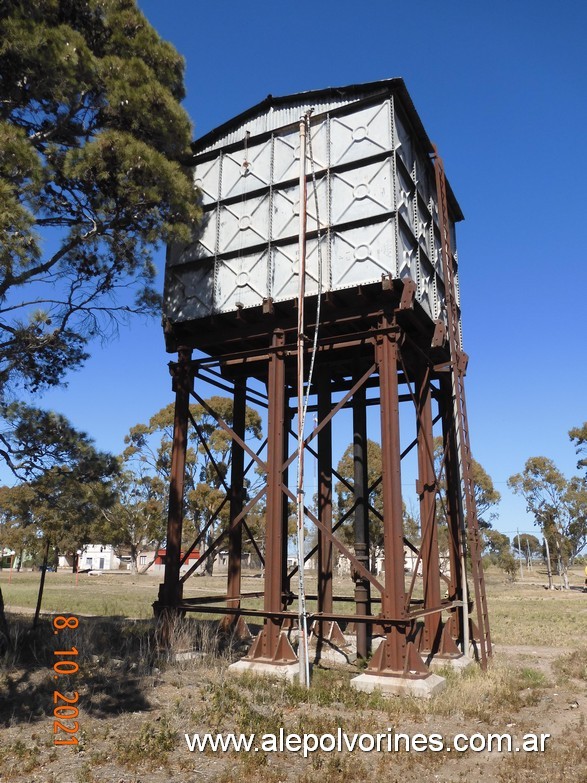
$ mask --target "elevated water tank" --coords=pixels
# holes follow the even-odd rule
[[[193,143],[193,178],[201,196],[204,218],[198,235],[189,247],[169,247],[166,270],[165,316],[169,326],[202,328],[202,320],[262,307],[264,302],[294,302],[298,292],[298,255],[300,146],[299,118],[311,111],[307,167],[307,267],[306,296],[341,291],[375,283],[386,276],[398,279],[411,278],[416,284],[416,299],[431,320],[443,319],[444,290],[434,169],[430,158],[433,148],[401,78],[268,98]],[[462,219],[460,207],[448,187],[449,219],[456,266],[454,223]]]

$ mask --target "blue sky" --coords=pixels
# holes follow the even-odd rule
[[[194,123],[196,138],[267,96],[402,76],[430,137],[439,147],[449,179],[466,217],[457,228],[463,311],[464,348],[470,355],[467,390],[472,449],[503,495],[497,528],[510,534],[516,530],[536,532],[521,500],[511,495],[505,481],[533,455],[550,456],[568,476],[574,472],[577,459],[566,432],[587,419],[584,390],[587,382],[585,339],[585,263],[586,167],[583,141],[587,118],[587,58],[583,34],[587,28],[587,6],[581,2],[552,3],[496,0],[490,3],[424,0],[417,4],[372,0],[359,4],[345,0],[281,2],[268,0],[197,2],[190,0],[139,0],[140,7],[161,35],[173,43],[186,59],[187,109]],[[158,324],[135,321],[115,342],[96,347],[85,369],[70,377],[69,388],[44,395],[43,404],[61,411],[95,438],[99,446],[119,453],[127,429],[172,400],[161,331]],[[165,254],[157,255],[162,270]]]

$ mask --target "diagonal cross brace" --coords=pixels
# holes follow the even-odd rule
[[[334,407],[330,412],[313,430],[304,441],[305,448],[346,404],[359,388],[364,385],[370,376],[376,371],[377,365],[373,364],[369,369],[353,386],[347,393]],[[285,471],[292,463],[296,458],[298,454],[298,449],[292,453],[284,464],[282,470]]]
[[[183,576],[180,581],[185,582],[189,577],[209,555],[215,549],[219,542],[225,538],[230,530],[235,528],[266,492],[267,486],[265,485],[257,494],[242,510],[225,530],[221,532],[205,551]]]
[[[190,393],[214,419],[217,423],[229,436],[232,440],[236,441],[241,448],[267,473],[267,464],[257,455],[255,451],[248,446],[221,417],[208,405],[204,399],[194,391]]]
[[[304,504],[304,513],[316,526],[333,545],[347,557],[357,572],[371,583],[380,593],[384,593],[384,587],[369,570],[364,567],[344,544],[334,536],[333,532],[320,522],[315,515],[310,512]],[[296,496],[287,487],[283,486],[281,490],[294,502],[296,502]]]

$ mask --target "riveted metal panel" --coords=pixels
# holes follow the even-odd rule
[[[393,193],[393,175],[390,156],[382,161],[339,172],[333,174],[331,182],[332,220],[334,224],[342,223],[372,217],[392,211],[394,202]]]
[[[346,94],[317,97],[303,93],[270,105],[210,134],[210,143],[201,144],[194,159],[194,181],[200,192],[205,218],[190,248],[170,248],[166,289],[166,315],[172,321],[197,320],[211,315],[260,306],[267,297],[281,302],[298,297],[299,174],[300,170],[299,119],[311,110],[307,168],[307,268],[306,295],[374,283],[384,275],[416,281],[416,298],[432,319],[443,317],[443,283],[434,170],[430,158],[430,145],[405,94],[395,94],[387,82],[368,85],[368,89],[351,88]],[[452,247],[455,252],[454,223],[450,224]]]
[[[388,99],[373,106],[366,107],[354,113],[339,117],[333,117],[331,123],[332,144],[331,149],[331,166],[360,160],[390,150],[392,146],[391,131],[389,123]]]
[[[237,259],[219,261],[217,273],[217,286],[215,294],[217,312],[228,312],[243,308],[258,306],[262,305],[266,292],[269,257],[268,250],[257,253],[242,256]]]
[[[335,232],[333,238],[333,255],[336,259],[336,263],[333,267],[333,289],[339,289],[353,287],[363,284],[367,281],[376,281],[389,274],[396,276],[396,236],[394,220],[390,219],[384,222],[345,231]]]
[[[222,254],[231,252],[246,253],[247,249],[253,246],[269,242],[269,195],[266,193],[262,195],[220,206],[219,215],[219,237],[218,252]]]

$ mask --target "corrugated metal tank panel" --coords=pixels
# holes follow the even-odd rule
[[[257,115],[249,119],[239,127],[229,131],[210,144],[198,149],[198,153],[203,154],[232,144],[241,142],[245,131],[249,131],[252,137],[268,132],[299,122],[300,118],[308,108],[308,102],[303,100],[303,93],[302,98],[298,101],[286,106],[271,107],[268,111],[261,112]],[[357,98],[347,98],[339,100],[323,99],[314,100],[311,104],[316,113],[331,111],[354,102]]]
[[[348,99],[304,102],[304,94],[292,97],[292,102],[278,108],[268,106],[263,115],[251,117],[223,133],[213,145],[201,147],[195,160],[194,181],[202,196],[204,219],[197,239],[189,248],[171,248],[168,254],[165,300],[166,316],[173,322],[197,320],[216,313],[229,313],[241,308],[261,306],[265,298],[281,301],[296,299],[298,288],[299,170],[299,119],[306,111],[313,110],[309,139],[307,222],[307,296],[378,282],[385,273],[395,278],[411,277],[417,284],[416,298],[432,319],[443,318],[444,291],[434,173],[427,151],[413,132],[402,103],[394,94],[383,95],[380,90]]]

